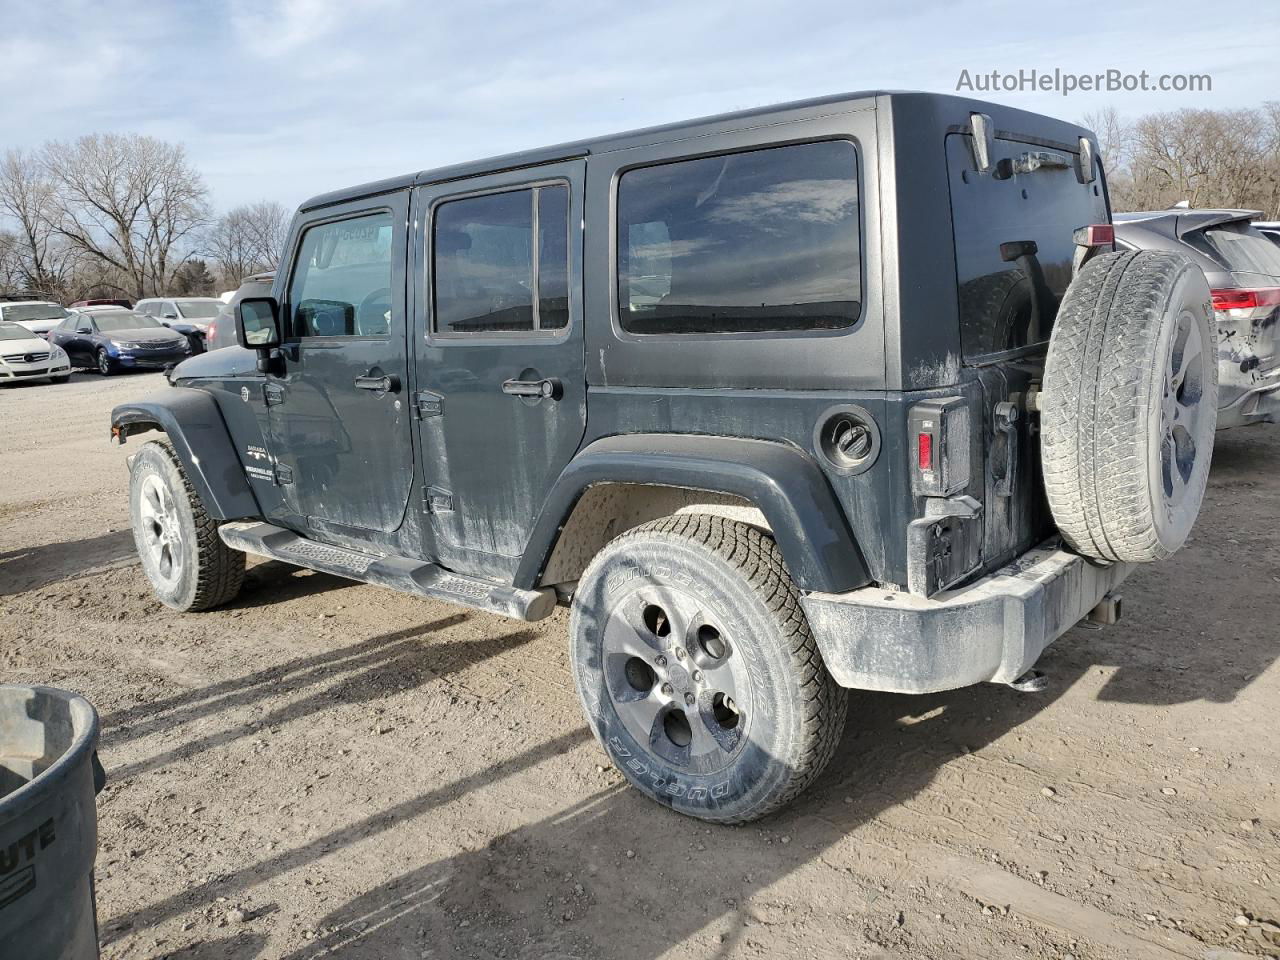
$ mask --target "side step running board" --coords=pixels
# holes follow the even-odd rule
[[[271,524],[259,522],[231,522],[219,526],[219,535],[226,544],[234,549],[357,581],[369,583],[527,621],[539,620],[551,614],[557,603],[554,589],[523,590],[453,573],[431,563],[395,555],[380,556],[318,542]]]

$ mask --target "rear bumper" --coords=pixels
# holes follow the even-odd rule
[[[1220,399],[1223,403],[1218,412],[1217,429],[1224,429],[1257,423],[1280,421],[1280,366],[1263,375],[1254,377],[1240,372],[1238,366],[1233,365],[1229,371],[1220,366]]]
[[[1000,570],[968,586],[924,598],[877,588],[863,588],[843,594],[808,593],[801,601],[829,671],[840,685],[852,688],[909,693],[925,693],[953,689],[985,681],[1010,682],[1032,667],[1044,649],[1086,615],[1133,570],[1128,564],[1098,565],[1064,549],[1056,538],[1040,545]]]

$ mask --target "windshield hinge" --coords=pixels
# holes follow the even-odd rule
[[[284,388],[280,385],[272,383],[265,383],[263,387],[264,403],[268,406],[283,403],[285,396]]]
[[[286,465],[277,463],[274,468],[274,477],[276,485],[280,486],[294,483],[294,475],[292,469]]]

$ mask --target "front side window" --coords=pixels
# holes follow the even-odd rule
[[[472,197],[442,203],[435,212],[432,247],[435,331],[445,334],[500,333],[528,333],[560,330],[568,325],[568,187],[560,183],[532,188]]]
[[[633,169],[622,175],[618,188],[618,304],[622,330],[635,334],[734,333],[840,329],[856,323],[862,307],[856,149],[849,141],[831,141],[765,149]]]
[[[393,224],[390,212],[379,213],[311,226],[303,234],[289,290],[291,333],[296,338],[346,336],[383,336],[389,333],[391,325]]]

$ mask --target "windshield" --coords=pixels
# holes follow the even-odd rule
[[[189,319],[203,319],[212,318],[217,315],[222,304],[218,301],[200,300],[180,300],[175,302],[182,317]]]
[[[1260,232],[1246,223],[1237,222],[1205,229],[1203,233],[1206,240],[1230,271],[1256,273],[1280,278],[1280,247],[1267,240]]]
[[[98,312],[92,315],[99,331],[105,333],[124,331],[156,329],[164,329],[163,325],[153,318],[129,311]]]
[[[67,316],[68,312],[62,307],[51,303],[41,303],[37,304],[19,304],[1,307],[3,320],[14,321],[26,321],[50,319],[61,319]]]
[[[34,335],[26,328],[5,323],[0,325],[0,341],[7,340],[28,340],[32,339]]]

